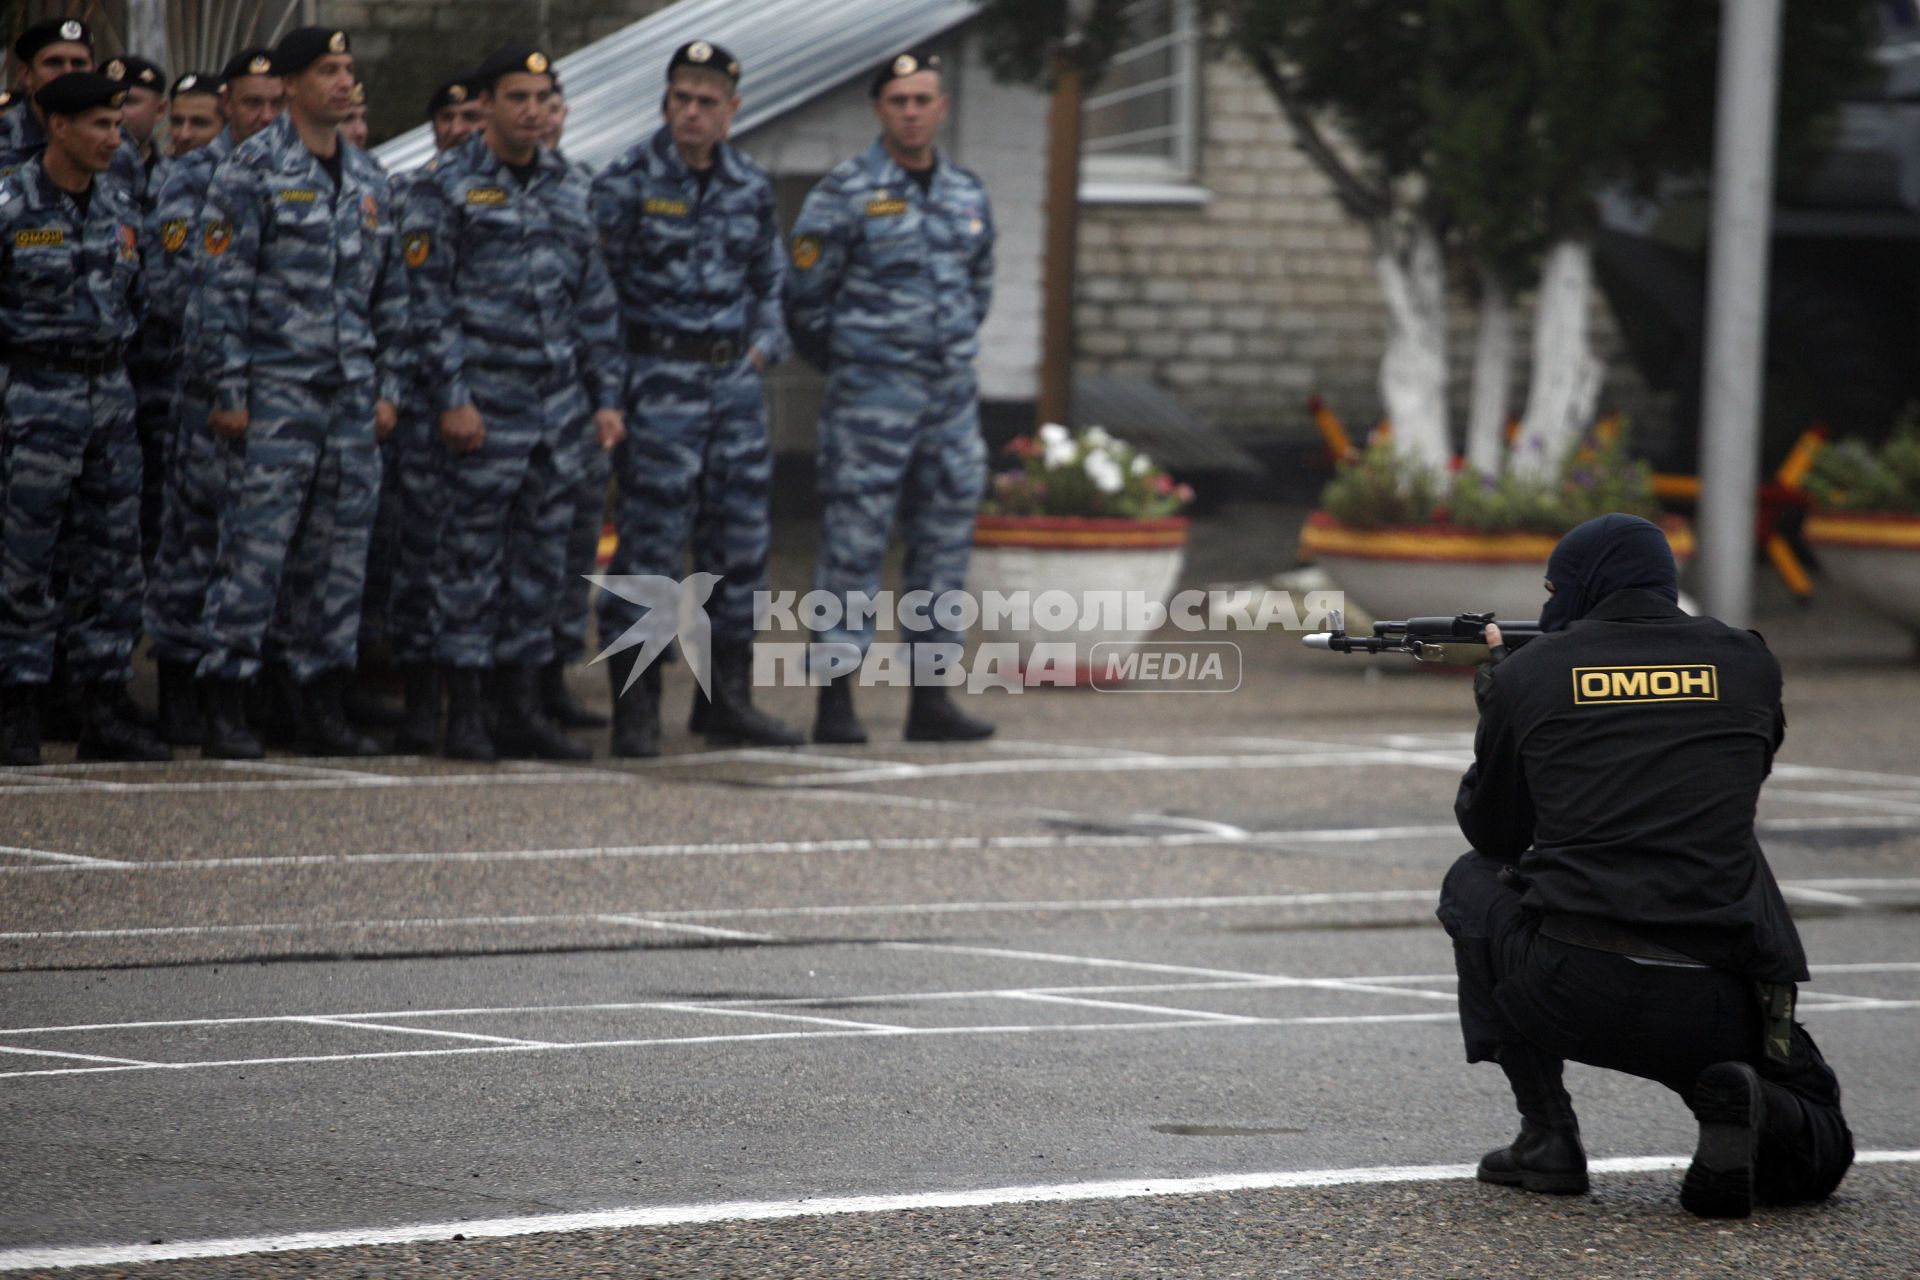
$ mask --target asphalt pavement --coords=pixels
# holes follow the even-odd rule
[[[972,703],[1001,725],[989,743],[947,747],[902,743],[903,691],[862,691],[867,747],[710,751],[684,733],[690,677],[669,670],[667,756],[656,760],[491,766],[412,758],[47,766],[0,775],[0,1272],[158,1276],[1909,1276],[1920,1272],[1920,931],[1920,673],[1911,638],[1832,598],[1802,610],[1766,589],[1760,624],[1786,666],[1789,738],[1760,806],[1761,837],[1798,916],[1815,970],[1803,1016],[1840,1076],[1862,1159],[1831,1203],[1722,1224],[1690,1218],[1676,1200],[1694,1129],[1682,1103],[1655,1085],[1575,1067],[1568,1077],[1597,1173],[1588,1197],[1539,1198],[1473,1183],[1471,1164],[1516,1127],[1499,1072],[1462,1061],[1448,947],[1431,913],[1439,877],[1460,847],[1449,804],[1472,743],[1471,689],[1462,674],[1309,652],[1284,632],[1238,634],[1244,676],[1233,694],[985,693]],[[1249,508],[1201,523],[1189,585],[1265,576],[1290,565],[1289,514]],[[805,582],[803,537],[785,542],[775,581]],[[763,705],[804,722],[807,690],[771,689]],[[606,704],[598,670],[577,673],[582,698]]]

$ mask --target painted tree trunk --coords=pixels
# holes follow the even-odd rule
[[[1514,313],[1512,297],[1504,282],[1492,271],[1483,266],[1480,270],[1481,283],[1466,451],[1467,463],[1481,474],[1497,476],[1502,469],[1512,373]]]
[[[1538,291],[1533,334],[1533,365],[1530,392],[1520,433],[1509,458],[1509,468],[1521,476],[1544,479],[1556,474],[1568,451],[1590,425],[1598,399],[1603,369],[1590,350],[1588,317],[1592,283],[1591,247],[1584,239],[1570,238],[1557,241],[1549,250]]]
[[[1398,450],[1437,471],[1444,471],[1450,456],[1447,405],[1446,289],[1440,236],[1430,225],[1416,224],[1403,251],[1390,225],[1374,224],[1375,267],[1388,312],[1388,338],[1379,376],[1382,394],[1392,426],[1392,438]]]

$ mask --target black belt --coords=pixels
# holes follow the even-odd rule
[[[717,334],[694,334],[650,328],[636,328],[628,334],[628,350],[636,355],[656,355],[679,360],[705,362],[717,365],[729,365],[740,359],[747,352],[744,337],[740,332]]]
[[[1711,967],[1693,957],[1651,941],[1612,921],[1587,916],[1567,914],[1549,914],[1542,917],[1539,934],[1570,945],[1666,964],[1702,968]]]
[[[15,368],[97,377],[119,371],[124,365],[124,349],[118,345],[107,348],[0,346],[0,362]]]

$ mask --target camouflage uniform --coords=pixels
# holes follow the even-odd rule
[[[925,194],[878,142],[865,153],[838,166],[810,192],[794,229],[786,308],[798,350],[829,373],[820,421],[819,470],[824,526],[813,586],[842,595],[876,591],[895,511],[901,511],[907,548],[901,588],[939,594],[963,588],[971,549],[972,528],[987,472],[972,364],[991,295],[993,232],[987,196],[977,176],[942,158]],[[868,647],[874,630],[871,622],[824,631],[819,639]],[[959,643],[965,636],[935,626],[918,639]]]
[[[158,546],[167,455],[170,449],[179,388],[178,365],[173,359],[175,342],[171,328],[149,309],[128,361],[136,396],[136,425],[142,452],[142,488],[140,518],[142,559],[150,582]],[[143,251],[155,257],[155,225],[152,219],[161,190],[174,165],[156,149],[151,161],[140,164],[144,194],[139,210]]]
[[[704,192],[664,127],[607,168],[594,182],[593,207],[635,356],[628,390],[629,436],[616,452],[618,543],[610,573],[680,576],[691,533],[694,568],[723,575],[708,606],[716,643],[747,643],[753,636],[753,594],[764,587],[769,535],[770,449],[761,379],[749,356],[754,349],[771,365],[790,352],[779,300],[786,266],[770,180],[759,166],[724,143],[716,145],[713,176]],[[616,636],[641,617],[641,607],[605,591],[598,602],[601,636]],[[707,359],[646,351],[649,336],[717,342]]]
[[[170,434],[162,454],[163,476],[159,541],[149,579],[143,617],[157,661],[198,664],[206,646],[202,626],[218,542],[218,518],[223,504],[227,446],[206,427],[210,397],[203,377],[196,376],[197,291],[206,271],[204,203],[215,172],[236,147],[230,132],[225,131],[169,168],[150,219],[147,289],[150,325],[173,338],[170,358],[175,396]]]
[[[374,430],[375,399],[397,401],[405,369],[406,286],[394,251],[388,183],[363,152],[342,142],[340,188],[303,143],[288,116],[238,146],[216,173],[205,202],[201,251],[208,256],[196,356],[211,391],[213,409],[249,411],[248,433],[227,450],[227,493],[206,620],[208,648],[199,668],[203,679],[246,680],[259,670],[264,642],[284,582],[308,588],[285,601],[288,624],[284,661],[298,685],[353,668],[368,543],[378,493],[380,460]]]
[[[576,491],[591,451],[598,451],[591,414],[620,406],[624,376],[612,287],[596,245],[584,178],[544,151],[524,187],[480,134],[440,156],[408,194],[401,233],[422,352],[422,378],[432,394],[430,418],[472,403],[487,428],[483,445],[471,452],[445,455],[446,524],[433,572],[438,662],[457,669],[543,665],[552,658],[552,633]]]
[[[123,686],[130,678],[142,583],[137,526],[140,460],[134,429],[134,396],[118,355],[137,328],[140,261],[137,215],[117,186],[96,181],[87,215],[48,179],[36,154],[0,183],[0,384],[3,388],[0,491],[4,498],[4,542],[0,542],[0,685],[45,684],[50,678],[56,634],[63,622],[49,590],[57,542],[72,547],[65,607],[65,652],[76,681]],[[59,367],[92,358],[92,368]]]

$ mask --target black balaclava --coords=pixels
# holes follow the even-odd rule
[[[1611,593],[1629,588],[1650,591],[1678,604],[1677,567],[1667,538],[1658,526],[1638,516],[1616,513],[1591,519],[1567,533],[1557,544],[1548,563],[1546,576],[1554,588],[1540,614],[1542,631],[1557,631],[1582,618]]]

